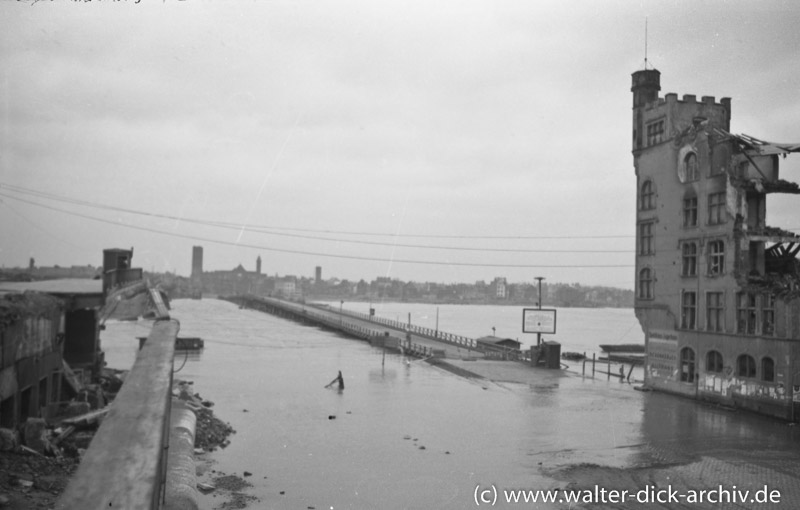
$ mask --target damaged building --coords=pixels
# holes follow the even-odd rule
[[[799,267],[800,237],[795,233],[767,224],[767,196],[776,193],[800,194],[799,185],[780,178],[779,163],[788,153],[800,151],[800,144],[769,143],[746,135],[730,134],[731,100],[685,95],[680,99],[674,92],[659,98],[660,72],[652,68],[633,73],[633,157],[637,181],[636,314],[645,334],[647,355],[644,381],[651,388],[746,409],[794,421],[800,419],[800,287]]]
[[[147,308],[157,308],[152,301],[157,301],[164,308],[159,296],[149,290],[140,269],[130,267],[133,250],[111,249],[103,251],[103,279],[67,279],[21,282],[0,282],[0,427],[13,429],[29,418],[41,417],[48,406],[66,399],[74,398],[84,385],[97,383],[106,362],[100,343],[100,332],[106,319],[139,318]]]

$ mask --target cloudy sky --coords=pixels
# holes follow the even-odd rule
[[[326,277],[371,280],[378,276],[432,282],[471,282],[504,276],[513,282],[533,281],[536,275],[555,281],[633,288],[635,184],[631,152],[631,73],[644,67],[646,19],[649,62],[662,72],[662,91],[732,98],[732,131],[774,141],[800,141],[800,3],[790,1],[440,1],[280,1],[162,0],[73,2],[72,0],[0,2],[0,266],[27,266],[30,256],[40,265],[101,265],[103,248],[134,246],[134,266],[189,275],[192,245],[203,245],[206,270],[254,267],[260,254],[265,273],[312,276],[318,264]],[[800,231],[799,197],[770,197],[768,224]],[[791,156],[782,163],[783,178],[800,181],[800,165]]]

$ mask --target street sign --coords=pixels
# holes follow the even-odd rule
[[[523,320],[522,329],[523,333],[532,333],[555,334],[556,330],[556,309],[543,309],[525,308],[523,311]]]

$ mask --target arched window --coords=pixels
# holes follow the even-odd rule
[[[774,362],[772,358],[768,357],[764,357],[761,362],[762,372],[762,380],[769,382],[774,382],[775,378],[774,367]]]
[[[706,372],[721,373],[723,370],[723,359],[721,354],[717,351],[712,350],[707,353],[706,358]]]
[[[697,157],[694,152],[689,152],[684,159],[685,173],[687,181],[694,181],[698,180],[699,176]]]
[[[654,295],[654,286],[653,271],[649,268],[643,268],[639,274],[639,299],[653,299]]]
[[[655,193],[653,183],[651,180],[647,180],[642,184],[641,191],[641,199],[640,206],[641,210],[650,210],[655,209]]]
[[[695,376],[695,353],[690,347],[684,347],[680,352],[680,356],[681,364],[680,368],[681,372],[681,381],[690,383],[694,382]]]
[[[742,377],[747,377],[751,378],[756,376],[756,366],[754,358],[752,356],[745,354],[741,354],[737,359],[737,376]]]

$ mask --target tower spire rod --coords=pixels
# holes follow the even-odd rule
[[[648,45],[647,47],[648,41],[648,19],[646,16],[645,21],[645,40],[644,65],[644,69],[647,70],[648,60]]]

